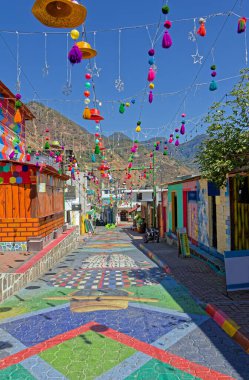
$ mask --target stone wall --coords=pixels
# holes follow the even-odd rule
[[[50,269],[57,263],[68,253],[74,249],[78,246],[79,228],[74,228],[71,233],[62,240],[55,246],[50,249],[42,258],[29,269],[24,273],[0,273],[0,302],[8,298],[15,293],[24,287],[30,282],[35,280],[45,273]]]

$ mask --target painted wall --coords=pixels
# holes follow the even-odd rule
[[[229,192],[229,188],[228,183],[226,187],[226,188],[220,190],[220,196],[216,197],[217,217],[217,248],[218,252],[223,253],[227,250],[228,251],[232,250],[231,249],[231,242],[230,219],[230,207]]]
[[[181,228],[184,226],[183,223],[183,185],[181,182],[180,184],[176,184],[168,185],[168,209],[167,218],[168,216],[167,225],[167,231],[172,231],[172,193],[175,192],[177,197],[177,228]]]
[[[209,230],[209,213],[208,192],[208,184],[207,180],[203,179],[202,179],[200,180],[199,180],[197,185],[198,197],[198,242],[200,246],[203,245],[206,247],[210,247]]]

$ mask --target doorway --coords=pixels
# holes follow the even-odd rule
[[[120,218],[121,222],[125,222],[128,221],[127,213],[128,215],[127,211],[124,210],[120,212]]]
[[[178,224],[177,211],[177,196],[175,192],[172,192],[172,232],[176,233]]]

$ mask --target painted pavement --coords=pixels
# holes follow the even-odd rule
[[[125,232],[100,230],[89,242],[69,254],[66,258],[37,281],[29,284],[26,288],[0,305],[0,380],[66,379],[77,380],[91,379],[106,380],[139,379],[143,380],[184,379],[249,379],[249,358],[202,310],[184,287],[179,284],[169,275],[165,273],[133,246]]]

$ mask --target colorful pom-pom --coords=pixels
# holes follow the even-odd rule
[[[119,113],[123,114],[125,111],[125,104],[123,103],[121,103],[119,109]]]
[[[238,22],[238,27],[237,31],[239,34],[245,32],[246,28],[246,24],[247,20],[246,17],[243,17],[239,19]]]
[[[162,13],[164,14],[168,14],[170,10],[169,6],[166,5],[162,7]]]
[[[210,91],[214,91],[218,89],[218,86],[215,80],[212,80],[210,84],[209,89]]]
[[[162,47],[167,49],[171,47],[172,45],[172,40],[170,35],[168,31],[165,31],[162,42]]]
[[[166,20],[164,24],[164,26],[166,29],[170,29],[172,25],[171,21],[167,20]]]
[[[156,73],[155,72],[153,68],[151,67],[149,70],[147,79],[148,79],[149,82],[151,82],[155,80]]]
[[[81,62],[83,56],[81,51],[77,45],[74,45],[70,51],[68,55],[68,58],[71,63],[72,64],[76,64],[77,62],[77,64]]]
[[[152,103],[153,101],[153,95],[152,91],[150,91],[149,96],[149,103]]]
[[[150,49],[148,52],[149,56],[154,56],[155,54],[155,50],[154,49]]]

